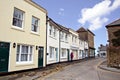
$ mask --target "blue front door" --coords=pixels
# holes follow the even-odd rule
[[[58,48],[55,48],[56,54],[56,62],[60,61],[59,60],[58,55]]]

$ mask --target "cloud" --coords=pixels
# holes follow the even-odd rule
[[[113,11],[120,7],[120,0],[114,0],[112,4],[112,1],[110,0],[105,0],[95,5],[91,8],[83,8],[81,11],[81,17],[82,18],[78,19],[78,22],[82,24],[83,25],[85,25],[87,22],[89,25],[89,29],[92,30],[96,30],[102,27],[102,25],[108,21],[109,19],[106,17],[104,16],[108,15]]]
[[[62,8],[60,8],[58,13],[59,15],[64,16],[64,9]]]

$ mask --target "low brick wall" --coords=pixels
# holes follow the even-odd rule
[[[113,67],[120,68],[120,47],[108,47],[107,50],[107,64],[109,67]]]

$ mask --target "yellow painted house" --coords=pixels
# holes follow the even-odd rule
[[[0,38],[0,72],[9,72],[23,70],[35,68],[42,67],[44,67],[46,63],[45,61],[46,55],[45,57],[46,49],[46,21],[47,11],[43,8],[35,3],[31,0],[0,0]]]

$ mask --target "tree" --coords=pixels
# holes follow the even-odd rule
[[[117,47],[120,46],[120,28],[119,30],[113,33],[116,38],[114,39],[112,39],[113,46]]]

